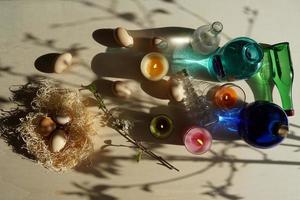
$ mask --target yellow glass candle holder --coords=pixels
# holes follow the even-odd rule
[[[169,69],[169,64],[167,58],[162,54],[154,52],[153,52],[144,56],[141,62],[140,68],[143,75],[143,76],[149,80],[154,81],[158,81],[162,79],[167,73]]]

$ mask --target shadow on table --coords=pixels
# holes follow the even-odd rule
[[[12,151],[34,161],[35,157],[27,151],[26,146],[23,140],[20,136],[20,134],[17,130],[17,128],[20,124],[22,118],[25,118],[28,113],[33,111],[31,105],[33,98],[36,97],[36,93],[39,88],[37,83],[45,79],[54,80],[37,74],[30,74],[30,75],[23,73],[13,71],[13,67],[0,67],[0,73],[2,72],[7,74],[13,76],[21,77],[28,81],[23,85],[17,85],[10,87],[11,97],[9,100],[4,102],[9,103],[13,103],[14,107],[10,109],[0,109],[0,138],[4,140],[8,145],[12,147]],[[59,85],[64,82],[56,80],[55,85]]]
[[[23,156],[30,159],[35,159],[35,157],[27,151],[25,143],[21,137],[19,132],[17,131],[17,127],[21,124],[21,119],[25,118],[28,113],[32,111],[31,102],[36,95],[36,93],[39,88],[31,84],[36,81],[33,77],[33,82],[20,86],[15,87],[10,89],[12,96],[11,101],[17,104],[17,108],[9,110],[0,110],[0,118],[1,122],[0,127],[0,137],[11,147],[14,152]]]
[[[197,162],[201,163],[201,169],[186,174],[178,173],[174,174],[173,178],[160,180],[161,181],[151,181],[142,183],[112,184],[102,184],[90,185],[86,183],[72,183],[76,190],[62,193],[66,195],[75,195],[87,197],[91,200],[101,198],[110,200],[111,199],[118,199],[112,195],[111,195],[114,190],[128,190],[128,192],[136,188],[148,193],[155,193],[155,186],[166,184],[170,184],[174,182],[180,181],[191,178],[196,178],[214,168],[222,168],[227,175],[223,182],[216,184],[212,179],[202,183],[198,183],[200,188],[202,188],[200,195],[207,195],[213,198],[222,198],[230,200],[236,200],[243,199],[243,197],[231,191],[234,184],[234,179],[242,168],[246,165],[263,165],[267,167],[270,165],[300,166],[300,161],[274,160],[270,158],[265,152],[259,149],[251,148],[246,144],[235,141],[220,141],[213,144],[222,147],[216,152],[212,150],[204,156],[187,156],[165,155],[163,157],[170,162]],[[112,144],[105,147],[94,153],[93,158],[89,165],[83,163],[83,164],[74,170],[79,172],[101,178],[109,179],[113,174],[117,176],[121,174],[122,163],[127,162],[136,162],[134,158],[134,153],[128,156],[118,155],[111,155],[110,152],[109,147],[130,148],[123,145]],[[256,152],[259,158],[247,159],[230,154],[231,150],[235,151],[237,149],[243,150],[244,148]],[[300,148],[300,145],[291,146],[282,144],[282,148],[287,147],[294,149],[295,148]],[[300,137],[293,134],[292,132],[292,137],[289,138],[300,141]],[[159,150],[162,146],[156,144],[152,150],[155,151]],[[151,159],[147,157],[144,157],[141,161]],[[293,124],[292,127],[299,128],[298,125]],[[229,168],[223,168],[225,164]]]
[[[140,72],[140,63],[142,59],[147,53],[154,52],[161,52],[171,60],[172,55],[175,48],[183,47],[189,44],[190,37],[193,32],[193,29],[180,27],[166,27],[162,28],[148,29],[129,31],[129,33],[134,39],[134,45],[129,48],[120,48],[114,37],[113,29],[101,29],[94,31],[93,36],[94,40],[107,47],[106,52],[100,53],[94,56],[91,63],[92,70],[100,78],[105,77],[109,77],[133,79],[144,83],[145,84],[153,84],[152,80],[145,82],[145,79]],[[168,42],[168,47],[165,49],[159,49],[155,47],[152,41],[155,36],[163,39]],[[199,78],[203,80],[208,80],[213,81],[208,71],[202,71]],[[168,74],[170,75],[172,69],[170,69]]]
[[[144,55],[152,51],[159,51],[152,45],[151,41],[153,37],[161,37],[166,39],[170,45],[168,46],[167,53],[172,53],[173,49],[179,44],[173,41],[174,39],[187,38],[193,33],[193,29],[177,27],[167,27],[163,28],[147,29],[141,30],[129,31],[130,35],[132,35],[134,39],[134,46],[130,48],[120,48],[114,37],[113,29],[101,29],[94,31],[93,36],[94,40],[103,45],[108,47],[106,52],[100,53],[93,57],[91,64],[91,67],[94,73],[98,76],[98,80],[95,81],[99,92],[105,97],[109,97],[119,105],[124,107],[124,105],[130,105],[130,106],[121,110],[122,114],[121,115],[122,118],[135,118],[137,115],[136,119],[130,119],[133,121],[138,120],[133,129],[132,134],[137,140],[150,142],[170,144],[182,144],[182,132],[188,125],[188,121],[182,105],[175,102],[170,98],[169,91],[169,85],[168,81],[163,80],[156,82],[150,81],[144,78],[139,70],[140,62]],[[132,110],[132,108],[138,108],[141,106],[140,99],[131,98],[128,100],[117,99],[112,92],[113,82],[107,80],[107,78],[128,79],[132,79],[140,83],[140,89],[148,95],[160,99],[169,100],[169,106],[156,105],[152,101],[153,106],[149,114],[143,113],[137,109]],[[151,118],[159,114],[166,114],[174,119],[175,130],[171,137],[166,140],[159,140],[153,137],[149,132],[149,125]],[[238,139],[239,137],[235,134],[228,134],[229,139]],[[227,139],[221,135],[225,135],[216,133],[215,135],[217,139]],[[203,74],[203,79],[207,81],[207,75]],[[184,43],[178,45],[187,45],[185,40]],[[219,131],[224,133],[224,129]]]

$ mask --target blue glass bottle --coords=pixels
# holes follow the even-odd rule
[[[265,101],[256,101],[249,104],[241,111],[240,116],[239,133],[244,140],[250,145],[259,148],[270,148],[280,143],[287,136],[288,132],[288,119],[286,114],[278,105]]]
[[[212,114],[217,118],[216,122],[209,125],[208,129],[213,133],[212,135],[214,139],[223,139],[232,138],[239,135],[242,139],[250,145],[259,148],[270,148],[275,146],[279,144],[287,136],[288,132],[288,119],[286,114],[282,108],[275,104],[265,101],[256,101],[240,108],[234,108],[226,111],[222,110],[216,110]]]
[[[240,37],[230,41],[221,48],[218,48],[216,51],[209,55],[202,55],[198,52],[194,51],[190,45],[188,45],[183,48],[175,49],[175,50],[171,58],[171,70],[176,73],[186,68],[189,74],[196,78],[201,78],[206,80],[223,81],[230,81],[246,79],[250,78],[253,75],[260,69],[262,63],[263,55],[263,51],[260,45],[253,40],[249,38],[245,37]]]

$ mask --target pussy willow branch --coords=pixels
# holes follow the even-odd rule
[[[131,137],[128,132],[124,129],[125,124],[119,119],[114,116],[113,115],[107,108],[100,93],[97,90],[95,84],[91,84],[86,86],[82,86],[82,88],[86,89],[93,93],[94,96],[96,100],[98,108],[102,110],[108,119],[108,120],[112,122],[112,128],[113,128],[122,136],[129,142],[135,146],[137,148],[151,157],[159,161],[159,164],[163,165],[169,169],[173,169],[177,171],[179,171],[179,169],[178,169],[160,156],[157,155],[150,150],[146,147]]]

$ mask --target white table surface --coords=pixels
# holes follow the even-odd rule
[[[279,1],[248,1],[232,0],[228,1],[178,0],[174,1],[110,0],[54,0],[50,1],[34,0],[0,0],[0,108],[9,109],[15,106],[8,101],[10,95],[9,86],[24,84],[33,77],[44,76],[60,81],[63,87],[78,87],[98,79],[97,75],[90,69],[90,64],[95,55],[105,52],[105,47],[93,40],[92,33],[97,29],[121,26],[131,29],[138,29],[171,26],[195,28],[200,25],[217,20],[222,21],[224,28],[222,43],[226,42],[228,37],[249,36],[260,42],[267,43],[290,42],[295,74],[293,98],[296,116],[290,118],[290,123],[300,125],[300,101],[299,88],[300,43],[299,36],[300,2],[295,0]],[[291,134],[280,146],[266,150],[259,150],[249,147],[242,141],[214,141],[212,149],[215,153],[210,152],[201,156],[192,156],[181,145],[154,145],[153,150],[163,156],[182,171],[169,170],[146,158],[138,163],[133,159],[135,152],[131,149],[119,147],[110,147],[100,150],[104,140],[111,139],[114,144],[126,144],[123,138],[110,128],[98,128],[98,134],[94,137],[95,149],[91,164],[63,173],[51,172],[32,161],[12,151],[12,147],[7,145],[4,140],[0,139],[0,199],[9,200],[86,199],[90,200],[137,199],[199,199],[203,200],[214,199],[246,200],[261,199],[275,199],[300,200],[300,127],[291,126]],[[49,53],[58,53],[75,46],[86,47],[78,52],[81,62],[66,73],[60,74],[43,73],[35,68],[34,63],[39,56]],[[136,109],[141,115],[168,103],[168,100],[158,100],[145,94],[140,97],[145,102],[131,107],[143,105],[143,109]],[[128,104],[110,96],[105,100],[115,106],[121,105],[128,108]],[[248,101],[251,101],[251,90],[241,82],[249,96]],[[275,102],[280,103],[278,93],[275,93]],[[127,20],[130,16],[134,21]]]

